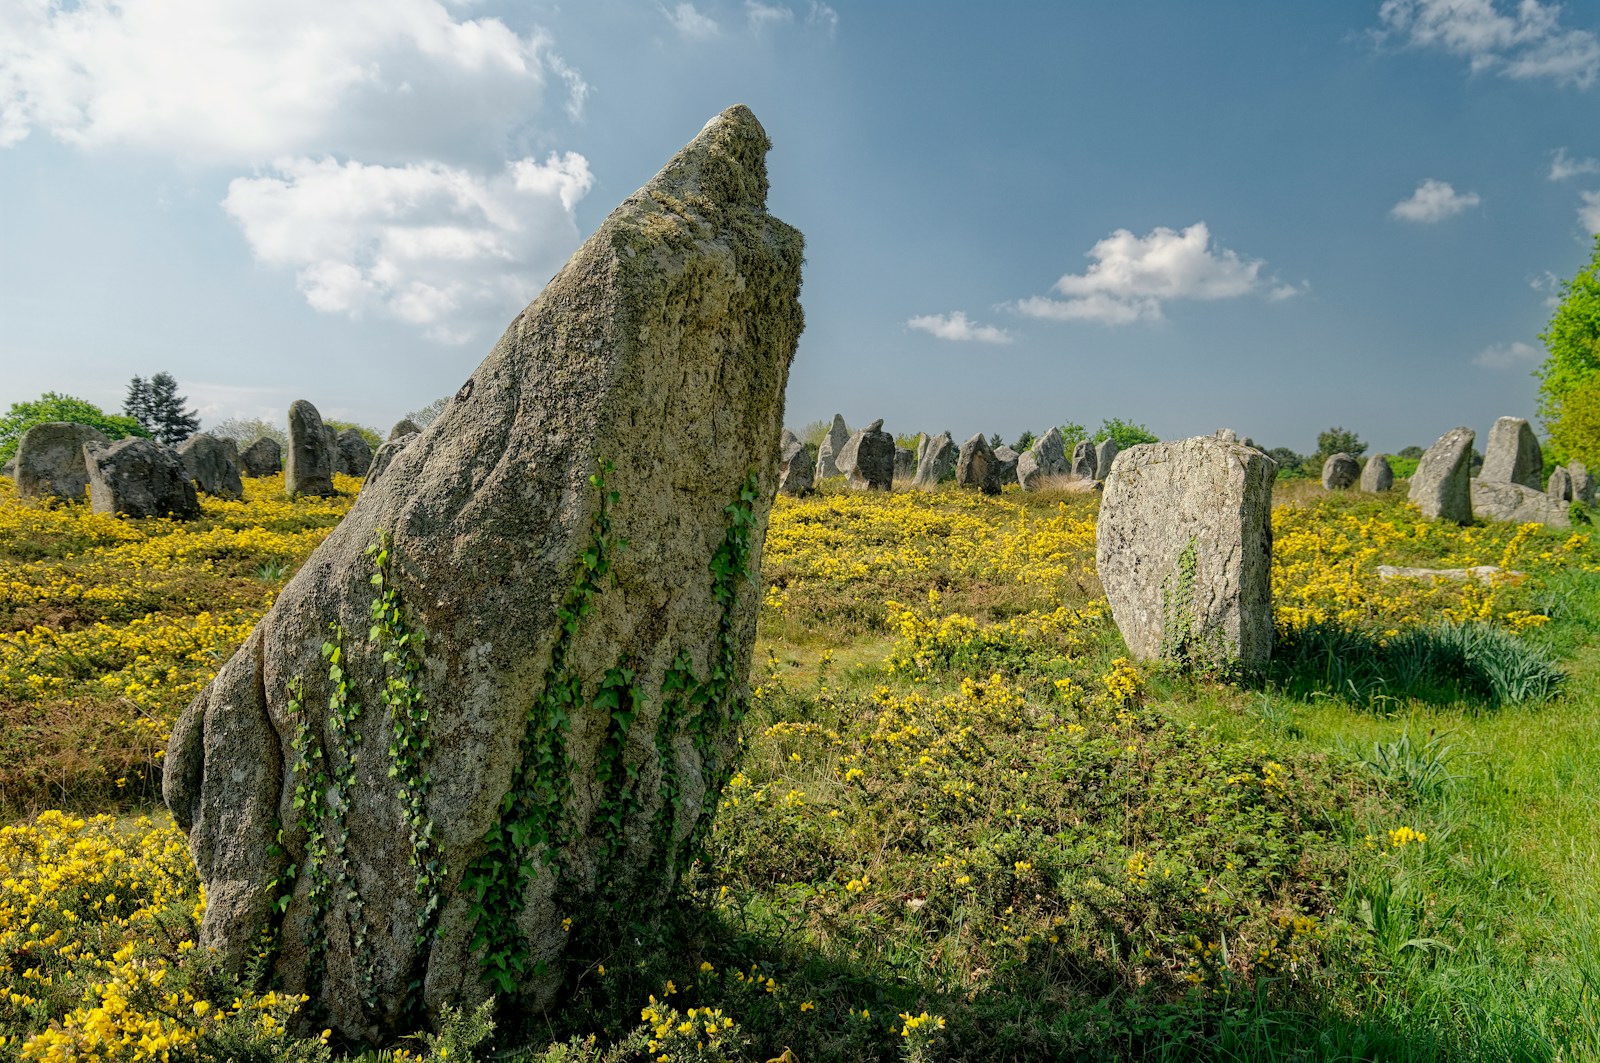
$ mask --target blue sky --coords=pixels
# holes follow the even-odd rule
[[[805,330],[790,378],[787,421],[794,427],[841,412],[853,426],[882,416],[891,432],[1002,433],[1122,416],[1170,438],[1231,426],[1265,444],[1313,450],[1317,431],[1338,423],[1387,451],[1509,414],[1530,417],[1554,282],[1584,265],[1600,222],[1600,4],[1451,0],[1295,3],[823,3],[805,0],[508,4],[421,0],[84,0],[0,1],[0,405],[58,389],[117,408],[129,376],[170,370],[205,418],[281,415],[295,397],[378,428],[460,385],[509,321],[611,209],[726,105],[748,103],[773,137],[771,209],[806,234]]]

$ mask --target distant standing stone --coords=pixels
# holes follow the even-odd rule
[[[1045,477],[1063,476],[1071,472],[1071,465],[1065,452],[1064,443],[1059,427],[1052,427],[1035,441],[1030,451],[1035,457],[1039,473]],[[1020,458],[1019,460],[1019,479],[1020,477]]]
[[[1035,449],[1030,449],[1019,456],[1017,464],[1016,477],[1019,484],[1024,491],[1037,491],[1043,486],[1045,478]]]
[[[819,445],[816,462],[815,474],[819,480],[845,474],[837,462],[837,457],[849,440],[851,433],[841,415],[836,413],[826,436]]]
[[[270,437],[262,437],[251,444],[241,452],[239,458],[240,470],[243,475],[254,478],[275,475],[282,471],[282,449],[276,440]]]
[[[1594,480],[1583,462],[1575,460],[1569,463],[1568,470],[1571,481],[1572,499],[1591,506],[1596,502],[1596,488]]]
[[[1369,493],[1378,493],[1390,490],[1395,479],[1387,454],[1377,454],[1368,459],[1361,472],[1359,487],[1361,491]]]
[[[1561,502],[1569,502],[1573,499],[1571,474],[1567,468],[1558,466],[1552,472],[1546,487],[1546,493],[1552,498]]]
[[[1103,480],[1107,478],[1120,449],[1116,441],[1108,436],[1095,448],[1095,456],[1096,478]]]
[[[847,444],[839,460],[840,468],[848,467],[846,483],[848,487],[858,490],[891,490],[894,475],[896,447],[893,436],[882,430],[883,419],[878,419],[855,433]]]
[[[1074,447],[1072,458],[1071,474],[1078,479],[1094,480],[1098,478],[1094,444],[1087,440],[1081,440]]]
[[[814,476],[813,463],[808,448],[797,437],[792,439],[783,449],[778,469],[779,476],[778,493],[798,497],[814,490]]]
[[[911,448],[897,446],[895,451],[894,472],[894,480],[908,482],[915,475],[916,463],[916,454]]]
[[[1425,517],[1432,519],[1443,519],[1470,526],[1473,518],[1470,478],[1470,466],[1475,433],[1467,427],[1457,427],[1445,433],[1425,452],[1410,480],[1408,499],[1419,507]]]
[[[954,477],[958,455],[949,432],[943,432],[927,441],[911,486],[919,490],[932,491],[939,484]]]
[[[126,438],[112,443],[90,442],[83,447],[88,466],[90,502],[93,512],[138,517],[171,517],[190,520],[201,513],[197,493],[183,462],[175,451],[143,438]]]
[[[375,452],[371,463],[365,474],[362,490],[371,487],[401,453],[418,438],[419,433],[413,432],[386,440]]]
[[[1002,485],[1017,482],[1017,472],[1020,455],[1012,448],[1003,445],[994,449],[994,453],[998,466],[997,476]]]
[[[1116,459],[1116,474],[1106,480],[1097,526],[1097,568],[1119,629],[1135,657],[1226,663],[1235,660],[1258,670],[1269,660],[1274,629],[1271,599],[1271,494],[1277,465],[1258,450],[1209,435],[1190,439],[1133,446]]]
[[[336,467],[336,456],[330,431],[326,430],[316,408],[306,400],[296,400],[288,410],[288,446],[285,467],[286,492],[291,497],[302,495],[327,496],[338,494],[332,480]]]
[[[961,446],[956,465],[955,481],[959,487],[976,488],[986,495],[1000,494],[999,464],[985,437],[981,432],[972,437]]]
[[[1480,477],[1470,482],[1474,513],[1480,518],[1518,523],[1538,522],[1553,527],[1567,527],[1570,523],[1568,504],[1555,498],[1541,490],[1510,482],[1485,480]]]
[[[194,481],[198,490],[215,497],[237,500],[243,498],[243,487],[239,469],[237,449],[231,440],[223,440],[204,432],[192,435],[175,449],[190,479]]]
[[[1360,465],[1349,454],[1340,452],[1329,456],[1325,461],[1321,476],[1322,487],[1329,490],[1341,490],[1349,488],[1359,480],[1361,472]]]
[[[1501,417],[1492,425],[1484,453],[1484,461],[1477,478],[1489,482],[1509,482],[1540,490],[1542,484],[1543,464],[1542,448],[1527,420],[1515,417]]]
[[[914,460],[914,468],[920,466],[929,445],[931,438],[927,433],[919,433],[918,436]]]
[[[365,475],[371,465],[373,457],[373,450],[358,430],[353,428],[348,428],[339,432],[336,439],[337,453],[336,470],[345,475],[360,477]]]
[[[418,434],[422,429],[408,417],[405,417],[396,422],[388,435],[387,440],[396,440],[403,436]]]
[[[17,448],[15,478],[18,496],[24,498],[53,496],[75,501],[82,500],[90,479],[83,448],[87,443],[109,443],[108,437],[94,427],[68,422],[45,422],[31,427],[23,433]]]

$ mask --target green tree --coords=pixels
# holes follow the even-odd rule
[[[285,426],[262,419],[233,417],[215,423],[208,427],[208,432],[216,437],[232,440],[242,449],[262,438],[271,438],[278,442],[281,448],[289,445]]]
[[[1108,438],[1112,439],[1117,443],[1119,450],[1125,450],[1135,445],[1158,442],[1159,438],[1144,425],[1127,421],[1120,418],[1105,418],[1095,434],[1090,438],[1092,442],[1098,443]]]
[[[1593,411],[1596,379],[1600,379],[1600,234],[1596,234],[1594,252],[1588,264],[1561,287],[1561,300],[1545,331],[1538,336],[1550,353],[1534,375],[1540,379],[1540,411],[1558,458],[1575,458],[1589,463],[1600,457],[1600,434],[1596,434],[1597,418]]]
[[[452,397],[447,395],[439,398],[419,409],[404,415],[420,428],[425,427],[435,419],[449,402]]]
[[[1088,431],[1083,425],[1070,421],[1058,426],[1060,431],[1065,449],[1069,455],[1076,444],[1088,438]]]
[[[14,455],[22,434],[35,425],[50,422],[69,422],[88,425],[99,430],[112,439],[136,436],[150,437],[150,433],[133,418],[104,412],[97,406],[87,401],[52,391],[31,402],[13,403],[8,411],[0,420],[0,461],[7,461]]]
[[[1028,451],[1031,447],[1035,439],[1034,433],[1030,430],[1024,430],[1011,448],[1020,454]]]
[[[1334,426],[1320,433],[1317,438],[1318,448],[1313,458],[1318,467],[1330,456],[1337,453],[1344,453],[1356,459],[1366,452],[1367,446],[1355,433],[1338,426]]]
[[[144,427],[149,435],[165,445],[174,446],[189,438],[199,428],[199,417],[185,408],[188,399],[177,394],[177,382],[168,372],[157,372],[147,381],[136,375],[130,382],[124,408],[126,414]]]
[[[999,433],[992,433],[989,439],[989,444],[992,449],[996,449],[1004,445],[1003,439]]]

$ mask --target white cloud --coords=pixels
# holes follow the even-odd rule
[[[1086,256],[1095,260],[1083,274],[1064,274],[1053,287],[1063,298],[1037,296],[1019,300],[1015,309],[1030,316],[1056,320],[1083,320],[1115,325],[1163,318],[1163,302],[1175,299],[1212,300],[1259,294],[1278,300],[1297,294],[1300,290],[1262,277],[1264,261],[1244,259],[1234,252],[1213,246],[1207,224],[1198,222],[1179,232],[1161,226],[1142,238],[1123,228],[1095,244]]]
[[[906,323],[909,327],[926,332],[940,339],[959,342],[968,341],[995,344],[1007,344],[1013,342],[1012,334],[1001,328],[990,325],[981,325],[969,320],[961,310],[948,315],[940,314],[912,317]]]
[[[1600,173],[1600,160],[1590,158],[1574,159],[1567,155],[1566,148],[1557,148],[1552,157],[1551,168],[1547,179],[1553,181],[1562,181],[1575,176]]]
[[[434,161],[395,167],[299,157],[275,162],[272,175],[232,180],[223,207],[241,227],[256,257],[266,264],[295,269],[298,287],[314,309],[358,318],[370,312],[423,328],[432,339],[458,343],[472,338],[486,319],[495,322],[523,304],[563,263],[579,240],[572,209],[594,183],[585,158],[571,152],[538,162],[530,157],[515,161],[490,178]]]
[[[839,17],[836,10],[829,5],[818,0],[811,0],[807,20],[807,24],[822,27],[831,38],[837,30],[839,22]]]
[[[794,22],[794,10],[782,5],[762,3],[758,0],[745,0],[745,7],[750,26],[758,32],[768,27]]]
[[[1412,47],[1440,49],[1467,59],[1472,73],[1491,71],[1513,79],[1546,78],[1588,89],[1600,75],[1600,41],[1592,31],[1563,28],[1560,24],[1561,5],[1520,0],[1513,13],[1502,12],[1494,0],[1384,0],[1379,11],[1379,40],[1395,34]]]
[[[1434,223],[1453,216],[1480,204],[1480,198],[1476,192],[1457,193],[1449,183],[1430,178],[1421,182],[1409,198],[1398,203],[1391,209],[1390,214],[1394,217],[1418,223]]]
[[[1600,191],[1586,191],[1579,193],[1585,205],[1579,208],[1579,220],[1590,234],[1600,234]]]
[[[80,147],[128,146],[205,162],[258,163],[284,156],[332,153],[362,158],[475,157],[496,153],[538,107],[551,75],[566,84],[569,113],[580,108],[589,88],[538,30],[521,37],[497,18],[458,19],[442,0],[277,0],[269,5],[252,0],[26,0],[5,5],[0,31],[9,39],[0,54],[0,147],[15,144],[36,128]]]
[[[1519,341],[1513,343],[1494,345],[1486,348],[1473,358],[1474,364],[1493,369],[1508,369],[1531,364],[1543,360],[1544,352],[1529,344]]]
[[[663,13],[679,35],[688,40],[702,41],[712,39],[720,34],[720,26],[713,18],[701,12],[691,3],[680,3],[670,10],[663,8]]]

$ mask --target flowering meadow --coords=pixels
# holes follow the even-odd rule
[[[227,976],[194,940],[204,901],[182,838],[158,806],[160,759],[170,725],[349,506],[360,481],[341,479],[336,498],[284,500],[281,477],[249,480],[243,502],[209,500],[192,523],[91,516],[82,504],[26,504],[0,479],[0,805],[0,1060],[328,1059],[345,1052],[390,1060],[472,1058],[561,1060],[1310,1059],[1600,1058],[1600,640],[1600,530],[1490,524],[1466,528],[1424,521],[1401,496],[1309,495],[1275,509],[1274,604],[1282,656],[1265,675],[1205,674],[1129,661],[1094,571],[1096,500],[1093,496],[834,491],[776,502],[759,585],[761,623],[741,765],[722,792],[716,825],[664,924],[587,958],[569,975],[569,1005],[548,1020],[480,1011],[442,1016],[437,1031],[395,1046],[339,1045],[297,1020],[297,1003],[254,978]],[[1378,565],[1503,569],[1488,581],[1381,577]]]

